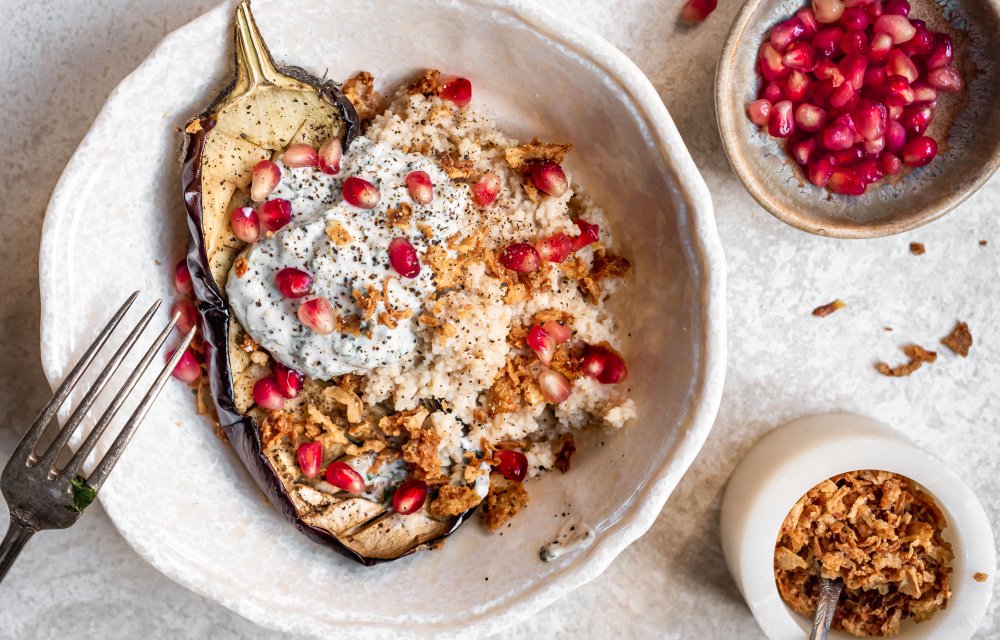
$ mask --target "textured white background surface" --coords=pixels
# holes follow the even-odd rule
[[[1000,179],[994,179],[952,216],[903,237],[851,243],[813,238],[780,224],[752,202],[729,170],[714,126],[712,92],[715,62],[738,3],[726,3],[697,30],[675,24],[679,0],[626,0],[617,2],[546,0],[552,10],[565,12],[610,39],[647,73],[665,101],[711,189],[729,264],[730,369],[720,417],[709,442],[649,533],[624,553],[603,577],[504,636],[575,637],[757,638],[761,637],[727,574],[720,554],[717,530],[718,506],[727,476],[757,436],[791,417],[835,408],[870,414],[903,430],[919,443],[938,452],[980,496],[995,526],[1000,520],[998,446],[1000,442],[1000,327],[996,321],[1000,246]],[[0,459],[5,459],[17,435],[48,394],[38,360],[37,247],[45,204],[61,170],[110,91],[167,33],[208,9],[215,0],[111,0],[0,1],[5,36],[0,41],[0,158],[1,269],[6,287],[0,302],[0,418]],[[278,638],[169,582],[133,554],[97,507],[73,529],[36,537],[0,589],[0,638]],[[943,351],[938,362],[901,381],[882,378],[871,369],[877,359],[900,360],[899,345],[912,340],[931,347],[958,319],[968,320],[977,343],[968,361]],[[838,297],[846,299],[849,308],[825,319],[812,319],[810,309]],[[995,602],[980,632],[981,639],[1000,636],[1000,605]],[[910,241],[925,242],[928,254],[917,258],[906,251]]]

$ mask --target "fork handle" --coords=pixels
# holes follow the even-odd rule
[[[12,513],[10,525],[2,542],[0,545],[0,582],[2,582],[6,574],[17,558],[26,543],[35,533],[34,529],[24,525]]]

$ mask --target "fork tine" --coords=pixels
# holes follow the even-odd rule
[[[41,411],[31,426],[22,438],[12,455],[10,460],[26,461],[33,453],[34,449],[45,429],[74,388],[96,355],[119,324],[121,320],[139,295],[139,291],[135,291],[118,310],[67,376],[49,401]]]
[[[65,467],[59,474],[66,478],[74,477],[124,403],[140,378],[144,374],[180,318],[180,313],[176,312],[171,320],[154,341],[109,406]]]
[[[116,351],[111,359],[98,376],[89,390],[41,459],[40,464],[48,466],[50,470],[50,474],[55,475],[51,469],[57,457],[68,441],[79,427],[96,400],[132,349],[162,303],[159,298],[151,306]]]
[[[177,363],[189,345],[197,330],[196,326],[188,332],[166,365],[161,371],[151,388],[147,392],[95,470],[86,480],[86,484],[95,491],[99,491],[107,477],[116,464],[131,438],[170,376]]]

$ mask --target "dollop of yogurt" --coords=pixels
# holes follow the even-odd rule
[[[279,164],[283,178],[269,199],[284,198],[292,204],[292,224],[248,247],[242,254],[248,268],[240,275],[231,271],[226,288],[233,313],[251,337],[280,362],[316,379],[328,379],[347,373],[363,373],[398,360],[417,347],[416,322],[427,296],[435,290],[433,273],[423,259],[430,245],[445,245],[449,237],[468,228],[472,209],[467,188],[456,186],[433,160],[419,154],[406,153],[359,136],[352,144],[342,163],[342,172],[332,177],[314,168],[289,168]],[[328,298],[336,314],[363,316],[353,293],[356,289],[366,294],[369,284],[381,292],[386,278],[392,277],[387,288],[390,304],[397,309],[408,308],[414,313],[391,329],[377,321],[379,312],[387,310],[381,301],[372,319],[362,323],[362,336],[338,332],[321,336],[301,323],[296,312],[302,301],[321,296]],[[420,273],[413,279],[398,275],[389,264],[388,247],[393,238],[406,237],[422,259]],[[341,185],[348,176],[357,176],[374,184],[382,194],[376,208],[366,211],[346,203],[341,194]],[[285,299],[276,286],[275,274],[288,266],[308,271],[314,281],[311,293],[302,299]],[[434,199],[424,206],[411,201],[404,177],[415,169],[429,173],[434,186]],[[406,204],[414,208],[409,228],[390,227],[387,212]],[[351,240],[335,242],[328,236],[327,228],[345,230]]]

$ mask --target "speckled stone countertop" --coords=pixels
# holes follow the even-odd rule
[[[557,638],[762,638],[723,565],[717,527],[720,498],[730,472],[759,435],[792,417],[828,410],[858,411],[892,424],[945,460],[977,492],[995,526],[1000,523],[1000,326],[1000,179],[995,178],[950,216],[905,236],[869,241],[837,241],[809,236],[775,220],[751,200],[728,167],[715,126],[712,99],[715,66],[727,29],[740,3],[724,3],[706,23],[692,30],[675,23],[680,0],[547,0],[542,3],[597,31],[623,50],[648,74],[673,116],[711,190],[729,267],[729,370],[721,412],[710,439],[649,533],[625,551],[602,577],[503,636]],[[0,300],[0,343],[5,362],[0,369],[0,459],[6,459],[17,436],[48,396],[39,362],[38,331],[37,251],[45,205],[62,169],[113,87],[168,33],[211,7],[216,0],[46,0],[1,0],[5,37],[0,40],[0,114],[2,119],[0,185],[0,273],[4,274],[4,294]],[[174,584],[136,557],[99,508],[92,508],[75,528],[36,537],[0,589],[0,638],[278,638]],[[968,360],[941,349],[939,360],[904,379],[886,379],[873,371],[875,361],[902,362],[899,346],[912,341],[933,348],[958,320],[967,320],[976,341]],[[1000,637],[1000,602],[995,598],[977,638]],[[842,297],[848,308],[821,320],[810,316],[813,307]],[[909,242],[924,242],[927,252],[918,258],[908,251]]]

